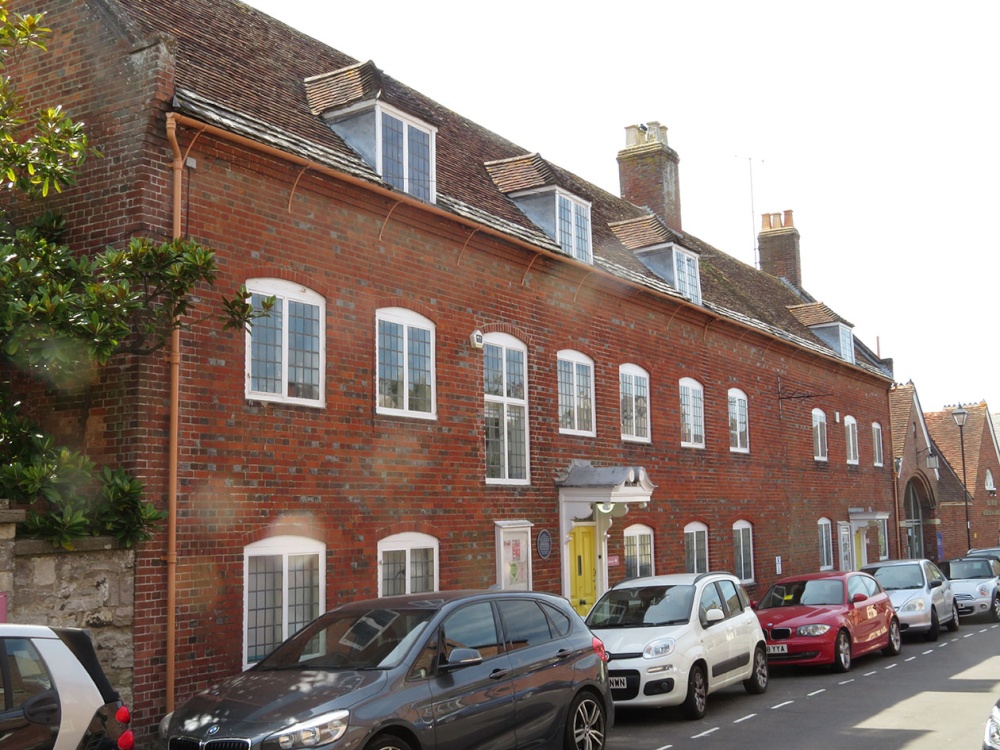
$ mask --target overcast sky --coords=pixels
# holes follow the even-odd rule
[[[986,399],[992,412],[1000,412],[1000,363],[996,293],[1000,286],[1000,39],[1000,1],[985,0],[945,2],[866,0],[771,2],[728,1],[582,2],[508,0],[496,3],[311,0],[253,0],[249,3],[359,60],[371,60],[386,73],[491,130],[615,194],[619,194],[616,154],[625,144],[625,125],[657,120],[669,128],[668,144],[680,154],[683,229],[752,265],[761,213],[792,210],[801,238],[803,287],[854,325],[857,337],[894,362],[896,381],[914,381],[925,412]]]

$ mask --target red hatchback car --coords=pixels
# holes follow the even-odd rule
[[[780,580],[769,589],[756,607],[757,614],[765,633],[769,663],[831,665],[835,671],[845,672],[850,669],[854,658],[879,649],[886,656],[898,655],[901,649],[901,631],[897,616],[887,594],[873,577],[865,573],[835,571],[797,576]]]

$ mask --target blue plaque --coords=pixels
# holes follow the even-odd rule
[[[543,529],[537,534],[537,549],[539,556],[543,559],[548,559],[551,553],[552,545],[551,533],[547,530]]]

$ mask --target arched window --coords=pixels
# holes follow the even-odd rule
[[[571,350],[562,350],[557,353],[559,428],[561,433],[596,436],[594,410],[594,364],[592,359],[579,352]]]
[[[635,441],[648,443],[651,439],[650,432],[650,415],[649,408],[650,380],[648,372],[639,366],[631,364],[622,364],[619,369],[620,385],[621,432],[623,440]]]
[[[996,492],[996,488],[991,470],[987,468],[985,478],[985,488],[990,496],[995,496]]]
[[[686,525],[684,529],[685,549],[685,570],[689,573],[702,573],[708,571],[708,527],[702,522],[693,522]]]
[[[846,463],[856,466],[859,462],[859,452],[857,422],[854,417],[848,415],[844,417],[846,452]]]
[[[705,448],[704,397],[703,386],[696,380],[689,378],[684,378],[679,381],[681,432],[682,447]]]
[[[377,547],[379,578],[379,596],[438,591],[438,558],[439,544],[437,538],[421,533],[407,532],[392,535],[384,538],[378,542]]]
[[[486,483],[525,484],[529,483],[527,349],[524,344],[512,336],[501,333],[491,333],[484,336],[484,392],[486,467]]]
[[[883,466],[883,454],[882,433],[882,429],[880,424],[875,421],[872,425],[873,449],[873,466]]]
[[[827,435],[827,425],[825,412],[817,408],[812,410],[812,427],[814,450],[814,459],[820,461],[828,461]]]
[[[376,311],[376,342],[377,413],[434,418],[436,414],[435,379],[435,326],[430,320],[414,312],[401,308],[383,308]]]
[[[325,402],[324,374],[325,368],[325,301],[320,295],[296,283],[274,278],[253,278],[246,281],[251,306],[261,315],[253,320],[246,336],[246,398],[267,401],[283,401],[311,406],[323,406]],[[263,311],[265,302],[273,297],[273,304],[267,312]]]
[[[653,529],[643,524],[634,524],[624,529],[625,557],[625,578],[632,578],[653,575]]]
[[[832,524],[830,519],[823,517],[818,522],[819,553],[820,561],[820,570],[832,570],[834,566],[833,560],[832,537]]]
[[[325,545],[311,538],[285,535],[272,537],[247,545],[244,549],[244,667],[248,666],[260,660],[284,640],[325,611]]]
[[[748,521],[740,520],[733,524],[733,549],[734,573],[744,582],[754,581],[753,552],[753,527]]]
[[[735,452],[749,453],[749,434],[748,401],[747,396],[741,389],[733,388],[728,390],[728,411],[730,442],[730,451]]]

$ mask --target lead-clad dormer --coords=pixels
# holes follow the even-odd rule
[[[391,186],[422,200],[432,203],[436,201],[436,128],[424,113],[416,111],[397,84],[382,73],[372,62],[368,61],[305,80],[306,93],[311,111],[319,116]]]
[[[537,154],[527,154],[522,156],[486,163],[485,166],[494,183],[523,213],[530,220],[558,244],[566,254],[588,264],[593,263],[591,212],[591,203],[558,184],[556,173],[548,163]]]
[[[608,224],[609,228],[623,246],[632,251],[637,259],[654,274],[669,284],[682,295],[696,304],[702,304],[699,254],[680,244],[681,235],[668,227],[659,216],[651,214],[640,218]]]

